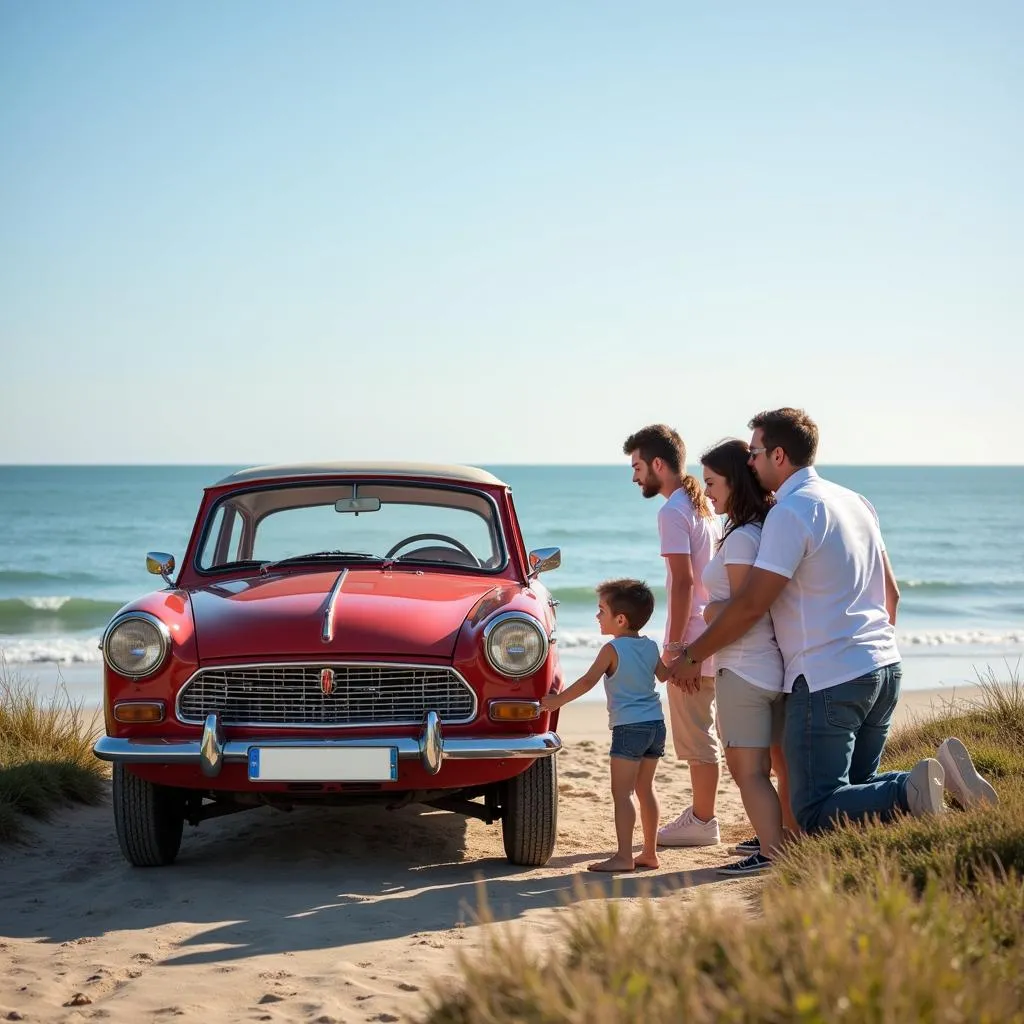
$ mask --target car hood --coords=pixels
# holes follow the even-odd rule
[[[331,601],[331,595],[342,571],[301,572],[229,581],[191,591],[200,661],[231,659],[257,660],[287,657],[363,656],[451,658],[462,623],[480,598],[496,587],[498,580],[402,570],[348,569]],[[324,628],[329,604],[333,607],[330,624],[331,640],[324,640]]]

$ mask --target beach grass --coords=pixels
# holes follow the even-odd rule
[[[92,741],[97,729],[97,714],[87,716],[80,705],[72,701],[63,686],[58,685],[48,698],[41,695],[37,687],[14,673],[0,659],[0,842],[15,840],[23,834],[27,818],[45,819],[58,807],[71,803],[95,804],[103,798],[105,766],[92,755]]]
[[[900,879],[895,865],[878,859],[871,893],[843,893],[824,863],[797,888],[766,888],[759,915],[749,918],[715,909],[709,898],[687,903],[664,899],[634,908],[599,900],[573,910],[557,949],[538,950],[525,930],[496,929],[478,956],[463,959],[460,983],[433,996],[426,1020],[433,1024],[551,1024],[580,1021],[602,1024],[760,1022],[947,1022],[986,1021],[1003,1024],[1024,1019],[1024,890],[1019,879],[987,878],[966,894],[948,877],[937,876],[921,894]]]
[[[1024,688],[1016,675],[1006,686],[983,679],[977,703],[952,705],[893,731],[883,768],[905,767],[933,753],[945,736],[958,735],[977,755],[978,768],[998,786],[1000,805],[935,817],[846,827],[793,844],[753,897],[750,915],[713,907],[712,899],[660,893],[658,901],[577,900],[558,939],[540,949],[523,927],[493,926],[479,955],[462,958],[459,981],[433,990],[424,1020],[428,1024],[486,1024],[510,1020],[531,1024],[573,1021],[618,1024],[635,1021],[755,1024],[858,1022],[1024,1022]]]
[[[872,882],[875,857],[887,858],[920,891],[934,874],[950,878],[967,887],[991,872],[1012,872],[1024,877],[1024,685],[1016,674],[1006,684],[997,684],[991,676],[980,681],[978,699],[967,703],[949,704],[937,714],[919,717],[894,730],[887,744],[882,770],[908,769],[921,758],[934,757],[938,746],[945,737],[956,736],[966,744],[979,771],[997,787],[1001,804],[932,818],[905,817],[896,822],[844,828],[802,840],[784,858],[773,882],[791,886],[817,862],[830,862],[838,884],[855,890]]]
[[[886,745],[884,763],[885,769],[908,769],[922,757],[934,757],[938,745],[947,736],[957,736],[967,745],[978,770],[995,784],[1005,778],[1024,776],[1024,684],[1018,672],[1010,672],[1007,682],[1000,682],[990,669],[979,681],[977,700],[948,702],[940,712],[917,716],[891,733]]]

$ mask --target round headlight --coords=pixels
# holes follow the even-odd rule
[[[548,653],[548,641],[546,633],[540,623],[535,619],[522,613],[508,612],[496,617],[485,629],[485,651],[489,662],[498,671],[507,676],[518,677],[529,675],[538,669]]]
[[[108,625],[103,641],[103,649],[105,658],[110,667],[119,674],[136,678],[148,675],[155,671],[165,658],[170,642],[170,634],[165,624],[155,617],[144,613],[130,613]]]

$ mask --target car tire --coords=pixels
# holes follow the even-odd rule
[[[558,799],[556,757],[550,756],[537,759],[523,772],[504,783],[502,818],[503,843],[508,861],[513,864],[525,866],[541,866],[547,863],[555,847],[557,828],[557,803]]]
[[[125,858],[134,866],[147,867],[169,865],[175,860],[181,844],[185,810],[184,794],[181,790],[148,782],[133,774],[122,762],[113,765],[113,803],[115,826],[120,847]]]

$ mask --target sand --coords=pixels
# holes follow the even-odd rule
[[[457,955],[478,949],[489,927],[526,927],[532,942],[543,944],[558,932],[570,903],[611,895],[624,899],[691,900],[700,892],[745,914],[761,880],[721,878],[714,869],[732,859],[725,844],[751,834],[736,787],[724,770],[718,808],[724,845],[712,848],[663,851],[661,869],[608,878],[585,873],[587,862],[614,849],[607,771],[608,734],[603,705],[579,702],[562,711],[558,846],[544,869],[512,868],[504,858],[499,826],[427,809],[311,809],[285,813],[262,809],[186,827],[181,855],[170,869],[134,869],[122,860],[109,806],[64,809],[49,823],[34,826],[25,844],[0,848],[0,1020],[137,1022],[151,1020],[362,1022],[414,1020],[425,1011],[424,992],[458,973]],[[664,822],[690,803],[689,771],[669,754],[657,773]],[[948,691],[905,693],[898,715],[921,714],[952,699]],[[495,924],[480,925],[475,911],[484,892]],[[955,698],[974,696],[965,688]]]

